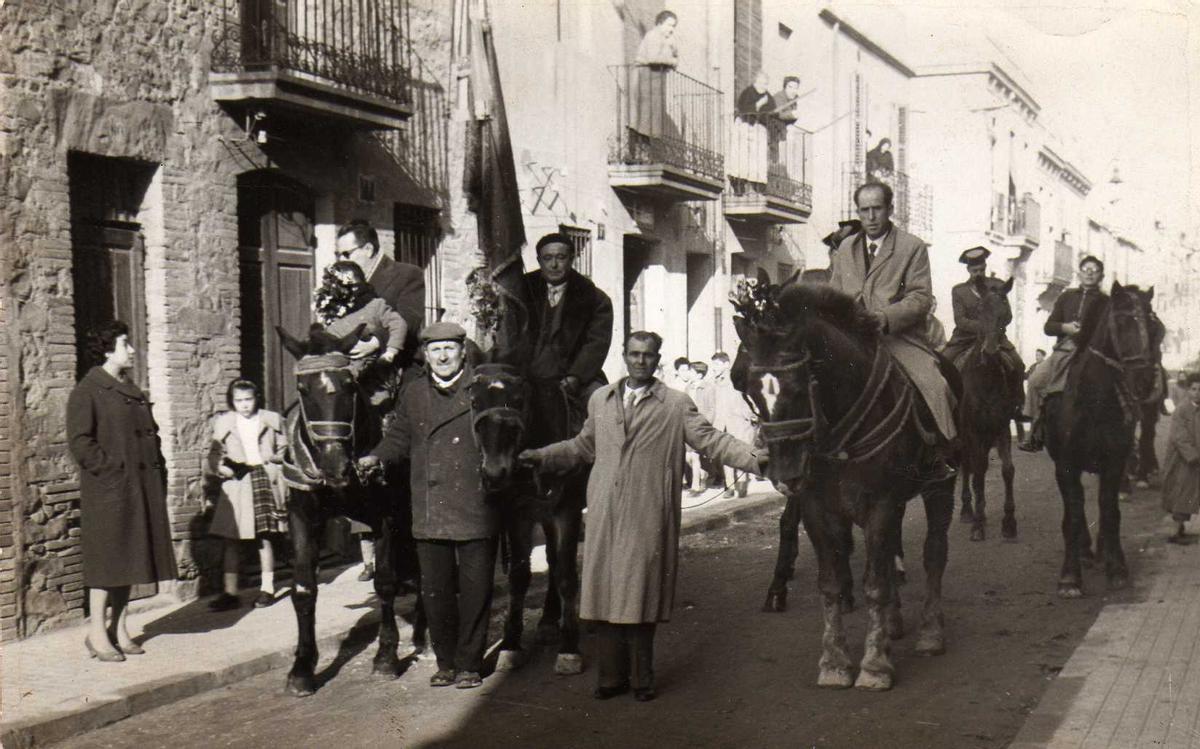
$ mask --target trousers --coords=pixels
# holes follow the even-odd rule
[[[436,540],[417,540],[416,545],[421,574],[421,589],[428,620],[431,639],[439,670],[481,671],[487,640],[487,632],[492,599],[497,542],[495,537],[460,541]]]
[[[592,621],[596,638],[596,655],[599,687],[620,687],[627,683],[635,689],[654,689],[653,654],[653,641],[656,629],[656,623],[619,624],[602,621]]]

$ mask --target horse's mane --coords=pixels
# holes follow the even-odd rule
[[[872,343],[878,341],[879,333],[875,318],[852,297],[828,286],[811,284],[794,284],[784,288],[779,295],[778,303],[782,318],[787,321],[810,316],[814,316],[842,331],[855,337],[866,343]]]
[[[1139,295],[1142,290],[1136,285],[1123,285],[1119,294],[1108,295],[1108,305],[1091,305],[1087,313],[1080,323],[1081,329],[1079,339],[1086,346],[1091,344],[1093,338],[1099,329],[1101,320],[1107,312],[1109,306],[1117,303],[1118,297],[1128,297],[1135,302],[1140,301]]]

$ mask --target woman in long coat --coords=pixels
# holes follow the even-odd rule
[[[1163,483],[1163,509],[1170,514],[1177,525],[1176,533],[1167,540],[1176,543],[1186,543],[1196,540],[1194,535],[1185,533],[1185,523],[1200,510],[1200,373],[1191,373],[1182,384],[1186,387],[1172,417],[1164,462]]]
[[[89,588],[90,626],[85,645],[92,656],[104,661],[124,661],[124,655],[144,652],[127,633],[125,612],[132,585],[174,579],[177,575],[165,498],[165,469],[158,438],[158,431],[147,396],[126,377],[136,354],[128,339],[128,326],[116,320],[93,332],[90,343],[92,355],[104,364],[92,368],[72,391],[68,401],[66,422],[70,451],[80,466],[81,537],[84,585]],[[111,620],[106,627],[105,612],[112,605]]]

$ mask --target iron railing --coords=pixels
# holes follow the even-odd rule
[[[675,70],[636,65],[622,65],[609,67],[616,83],[617,128],[611,143],[609,162],[613,164],[640,165],[663,164],[717,180],[724,179],[723,139],[721,110],[722,98],[721,91]]]
[[[902,229],[927,240],[931,237],[933,229],[932,222],[932,192],[928,186],[912,178],[906,173],[897,171],[875,172],[871,179],[891,186],[893,193],[893,207],[892,222]],[[855,189],[867,181],[865,173],[854,168],[848,168],[843,173],[844,180],[843,191],[845,198],[843,214],[847,219],[857,216],[853,196]]]
[[[426,65],[417,53],[413,51],[411,58],[413,65],[410,81],[412,115],[396,130],[376,130],[373,134],[376,139],[390,154],[399,168],[418,185],[438,196],[442,204],[449,204],[449,146],[450,104],[444,88],[438,81],[438,73]]]
[[[407,104],[411,101],[409,74],[411,67],[408,40],[408,0],[220,0],[219,27],[211,63],[214,72],[227,73],[275,69],[292,72],[357,92]]]
[[[805,129],[770,118],[757,122],[748,122],[735,117],[730,128],[725,161],[730,182],[730,189],[726,194],[727,203],[733,204],[762,196],[768,196],[812,209],[812,189],[808,181],[811,133]]]
[[[1019,199],[1015,199],[1004,193],[997,192],[993,194],[991,214],[991,229],[994,233],[1011,237],[1022,237],[1036,243],[1040,236],[1040,204],[1027,192]]]

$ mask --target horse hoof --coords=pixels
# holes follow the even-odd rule
[[[787,596],[786,592],[781,593],[769,592],[761,610],[766,613],[778,613],[786,611],[787,607]]]
[[[970,540],[974,542],[985,541],[986,533],[984,527],[976,525],[972,529],[970,535]]]
[[[387,679],[396,679],[400,677],[402,670],[399,659],[393,654],[389,657],[377,658],[373,660],[372,671],[374,675],[381,676]]]
[[[871,691],[886,691],[891,689],[893,685],[893,674],[888,672],[873,672],[862,670],[853,684],[855,688]]]
[[[1077,585],[1067,584],[1060,584],[1058,587],[1058,594],[1060,598],[1067,599],[1081,599],[1084,595],[1081,587]]]
[[[584,663],[582,655],[573,653],[559,653],[556,658],[555,671],[557,675],[564,676],[577,675],[582,673],[584,669]]]
[[[294,697],[305,697],[313,695],[316,690],[314,677],[310,676],[304,676],[289,674],[286,684],[285,691],[286,694]]]
[[[499,652],[495,668],[496,672],[511,672],[520,668],[524,663],[525,658],[523,652],[519,650],[510,650],[504,649]]]
[[[1003,538],[1011,540],[1017,538],[1017,524],[1015,520],[1006,518],[1002,522],[1002,534]]]
[[[847,689],[854,686],[854,679],[852,673],[847,669],[823,669],[820,670],[817,685],[822,688],[837,689]]]
[[[1108,577],[1107,581],[1108,589],[1111,590],[1121,590],[1127,588],[1129,585],[1129,579],[1127,574],[1123,573],[1117,573]]]
[[[944,636],[941,632],[923,631],[919,636],[914,648],[914,654],[927,657],[943,655],[946,651]]]

